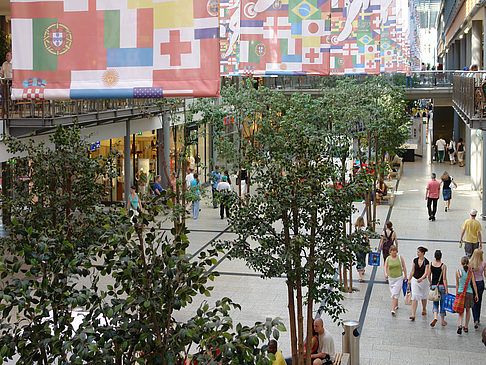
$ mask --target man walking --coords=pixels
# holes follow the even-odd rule
[[[152,188],[153,192],[155,196],[160,196],[163,190],[161,184],[160,185],[161,180],[161,176],[159,175],[158,174],[155,178],[155,182]]]
[[[224,220],[224,215],[226,211],[226,217],[229,218],[229,202],[231,191],[231,187],[229,183],[228,182],[228,177],[226,176],[222,176],[222,180],[217,186],[218,198],[219,196],[220,202],[220,218]]]
[[[216,190],[218,185],[221,180],[221,174],[219,171],[219,167],[220,166],[216,165],[214,170],[212,171],[210,177],[211,175],[212,193],[213,207],[215,210],[218,206],[217,201],[217,190]]]
[[[470,218],[463,222],[461,235],[459,243],[461,248],[462,246],[463,238],[465,234],[465,247],[464,245],[465,255],[469,258],[471,258],[472,254],[478,247],[482,249],[482,241],[481,232],[482,228],[480,223],[476,220],[477,210],[472,209],[470,213]]]
[[[445,153],[445,147],[447,144],[446,142],[441,135],[439,138],[436,142],[436,144],[438,152],[438,157],[439,163],[442,163],[444,159]]]
[[[439,198],[440,188],[440,183],[436,179],[436,174],[432,172],[431,177],[431,181],[429,181],[427,185],[426,190],[425,200],[427,200],[428,216],[429,214],[429,221],[435,221],[435,216],[437,209],[437,202]]]

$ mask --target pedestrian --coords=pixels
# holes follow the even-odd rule
[[[473,208],[470,212],[470,219],[465,220],[462,226],[462,230],[459,243],[461,249],[464,235],[465,235],[465,243],[464,248],[466,256],[469,258],[471,257],[474,250],[478,248],[482,248],[482,237],[481,232],[482,228],[480,223],[476,220],[477,210]]]
[[[459,166],[462,167],[464,166],[464,159],[465,149],[466,147],[464,143],[462,138],[459,138],[457,146],[457,159],[458,157]]]
[[[220,206],[220,218],[224,220],[224,214],[226,211],[226,217],[229,218],[229,206],[230,200],[229,202],[231,191],[231,187],[228,182],[228,177],[226,176],[222,176],[222,181],[218,184],[217,189]]]
[[[187,169],[187,173],[185,177],[186,188],[186,192],[187,191],[191,189],[191,183],[194,179],[194,169],[190,167]],[[186,203],[185,210],[186,208],[186,213],[188,214],[192,213],[188,210],[188,206],[190,203],[186,197]]]
[[[441,184],[443,184],[442,190],[443,194],[443,198],[445,207],[445,212],[447,212],[450,208],[450,202],[452,197],[452,193],[451,184],[455,186],[457,189],[457,185],[453,179],[448,173],[449,172],[445,171],[444,172],[441,177]]]
[[[286,365],[286,363],[281,351],[278,347],[278,345],[277,341],[273,339],[269,341],[268,346],[268,353],[274,354],[275,358],[275,360],[270,360],[270,364],[273,365]]]
[[[449,142],[447,146],[447,149],[450,161],[451,166],[452,165],[456,164],[455,163],[456,145],[454,139],[451,137]]]
[[[385,262],[390,253],[389,254],[390,247],[394,244],[398,251],[398,245],[396,232],[394,232],[393,227],[393,225],[391,221],[387,221],[385,224],[385,228],[383,232],[382,233],[379,248],[382,252],[383,256],[384,263]]]
[[[426,192],[425,199],[427,202],[428,213],[429,217],[429,221],[435,221],[435,216],[437,209],[437,202],[439,198],[440,188],[440,183],[436,179],[436,174],[432,172],[431,177],[431,181],[429,181],[426,188]]]
[[[443,138],[441,134],[436,142],[436,145],[438,153],[438,157],[439,163],[442,163],[444,159],[445,153],[445,148],[447,144],[445,140]]]
[[[160,185],[161,180],[161,176],[159,175],[158,174],[155,178],[155,182],[152,188],[153,194],[156,196],[160,196],[163,190],[161,184]]]
[[[462,313],[458,313],[459,317],[459,326],[456,334],[461,334],[464,329],[465,333],[468,333],[468,326],[470,318],[471,313],[471,309],[474,305],[474,302],[478,300],[476,284],[475,280],[470,280],[474,278],[472,278],[472,273],[469,269],[469,261],[468,257],[464,256],[461,260],[461,266],[456,272],[456,296],[465,291],[464,310]],[[466,314],[465,319],[464,328],[463,327],[464,317],[464,313]]]
[[[240,183],[241,189],[241,196],[244,197],[247,193],[248,173],[246,169],[244,168],[242,168],[239,173],[238,179]]]
[[[391,313],[394,317],[398,308],[398,299],[403,286],[403,281],[407,276],[406,266],[403,258],[398,255],[398,251],[396,246],[392,245],[389,250],[390,256],[385,260],[384,271],[385,277],[388,281],[392,300],[392,306]]]
[[[483,249],[475,249],[472,256],[470,260],[470,267],[474,275],[474,279],[476,283],[478,299],[475,303],[472,310],[474,323],[474,327],[476,330],[479,326],[482,302],[482,298],[484,290],[484,276],[486,276],[486,263],[483,259]]]
[[[225,170],[224,172],[224,176],[228,177],[227,178],[227,182],[231,185],[232,185],[232,183],[230,175],[228,171],[229,170]]]
[[[126,207],[127,212],[133,212],[132,215],[132,224],[134,221],[134,217],[138,216],[139,212],[143,212],[142,204],[137,193],[136,192],[136,187],[131,185],[129,197]]]
[[[433,310],[434,318],[430,325],[433,328],[437,322],[438,318],[439,310],[440,308],[441,325],[446,327],[447,323],[445,320],[446,313],[445,308],[445,295],[448,294],[447,269],[446,265],[442,263],[442,253],[440,250],[436,250],[434,254],[435,260],[431,263],[429,273],[429,280],[431,284],[430,290],[434,290],[437,286],[440,294],[440,301],[433,301]]]
[[[356,266],[359,276],[358,282],[363,282],[363,276],[365,272],[366,264],[366,256],[369,249],[369,239],[368,235],[364,235],[360,241],[362,247],[362,251],[357,254],[357,262]],[[356,233],[361,232],[366,232],[366,228],[363,216],[360,215],[354,224],[355,230]]]
[[[430,265],[429,261],[425,258],[425,254],[428,250],[424,247],[421,246],[417,248],[417,257],[413,261],[413,263],[409,278],[409,283],[411,283],[411,289],[412,311],[410,318],[413,322],[415,319],[415,314],[418,306],[418,302],[422,301],[422,314],[423,316],[427,315],[426,311],[428,295],[430,284],[430,279],[428,279],[429,275]]]
[[[377,181],[376,186],[375,192],[376,194],[376,201],[377,205],[379,205],[383,197],[387,195],[387,186],[385,183],[383,178],[381,178]]]
[[[197,172],[193,174],[194,178],[191,182],[191,190],[192,190],[194,194],[192,206],[193,219],[195,220],[199,217],[198,216],[200,209],[200,199],[201,201],[200,190],[201,184],[199,180]]]
[[[211,172],[210,177],[212,189],[212,195],[213,207],[215,210],[218,206],[217,199],[218,201],[217,195],[217,191],[216,189],[218,185],[221,180],[222,175],[219,171],[219,167],[220,166],[216,165],[214,170]]]

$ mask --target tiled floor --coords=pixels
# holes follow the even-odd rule
[[[470,334],[456,335],[458,316],[447,315],[449,326],[431,328],[429,324],[433,317],[431,303],[429,303],[427,316],[422,317],[419,310],[416,322],[409,321],[410,307],[405,306],[401,297],[397,317],[392,317],[390,313],[390,299],[388,286],[384,281],[383,266],[377,268],[374,283],[368,282],[373,268],[367,267],[364,283],[354,283],[357,291],[352,294],[346,294],[344,304],[347,310],[342,319],[359,320],[364,308],[365,296],[368,286],[372,287],[362,329],[360,349],[361,364],[473,364],[486,363],[486,348],[481,342],[481,329],[475,331],[471,323]],[[481,209],[481,202],[477,192],[471,191],[469,178],[464,176],[464,168],[447,164],[432,164],[418,157],[414,163],[405,163],[404,172],[398,186],[394,207],[389,213],[389,206],[379,206],[377,215],[380,221],[377,231],[381,231],[388,213],[398,236],[400,253],[405,259],[409,271],[417,248],[422,245],[429,249],[427,257],[432,260],[435,249],[442,249],[443,260],[448,267],[449,286],[455,286],[454,272],[458,268],[464,251],[457,246],[462,222],[466,219],[471,208]],[[215,288],[209,302],[226,295],[241,304],[243,309],[233,315],[234,320],[249,324],[279,315],[288,326],[287,293],[284,279],[262,280],[241,261],[231,261],[224,259],[216,269],[224,274],[215,280]],[[428,221],[425,197],[425,187],[431,172],[436,172],[439,177],[445,169],[452,175],[459,186],[454,192],[450,212],[444,212],[443,201],[439,199],[437,219],[434,223]],[[219,212],[207,203],[202,203],[202,211],[197,221],[189,220],[187,225],[194,230],[190,235],[191,249],[195,251],[219,233],[227,225],[218,216]],[[325,326],[334,337],[336,349],[340,350],[342,328],[324,316]],[[290,356],[290,342],[288,333],[282,333],[279,344],[285,356]],[[191,313],[200,301],[180,314],[181,318]],[[219,239],[230,240],[232,236],[227,230]],[[362,204],[356,204],[360,213],[363,208]],[[197,230],[214,230],[214,232],[198,232]],[[486,324],[486,313],[481,316]]]

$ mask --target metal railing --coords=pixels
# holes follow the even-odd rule
[[[453,82],[454,84],[452,100],[453,98],[453,104],[463,112],[468,118],[472,118],[473,116],[477,114],[477,108],[475,104],[476,80],[474,77],[464,76],[457,74],[453,76]]]
[[[445,71],[439,70],[441,71],[415,71],[411,72],[411,76],[407,76],[407,88],[451,88],[453,85],[453,76],[456,71],[444,70]]]

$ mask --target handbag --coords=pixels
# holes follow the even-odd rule
[[[411,294],[411,290],[410,286],[407,286],[407,290],[406,294],[404,298],[404,301],[405,305],[412,305]]]
[[[429,288],[428,299],[430,301],[440,301],[441,296],[439,290],[439,284],[441,280],[443,272],[443,270],[442,268],[436,287],[433,289]]]
[[[471,271],[469,271],[468,274],[464,288],[463,292],[457,294],[453,304],[453,308],[454,312],[458,313],[462,313],[464,312],[465,300],[465,296],[468,285],[471,275]]]

